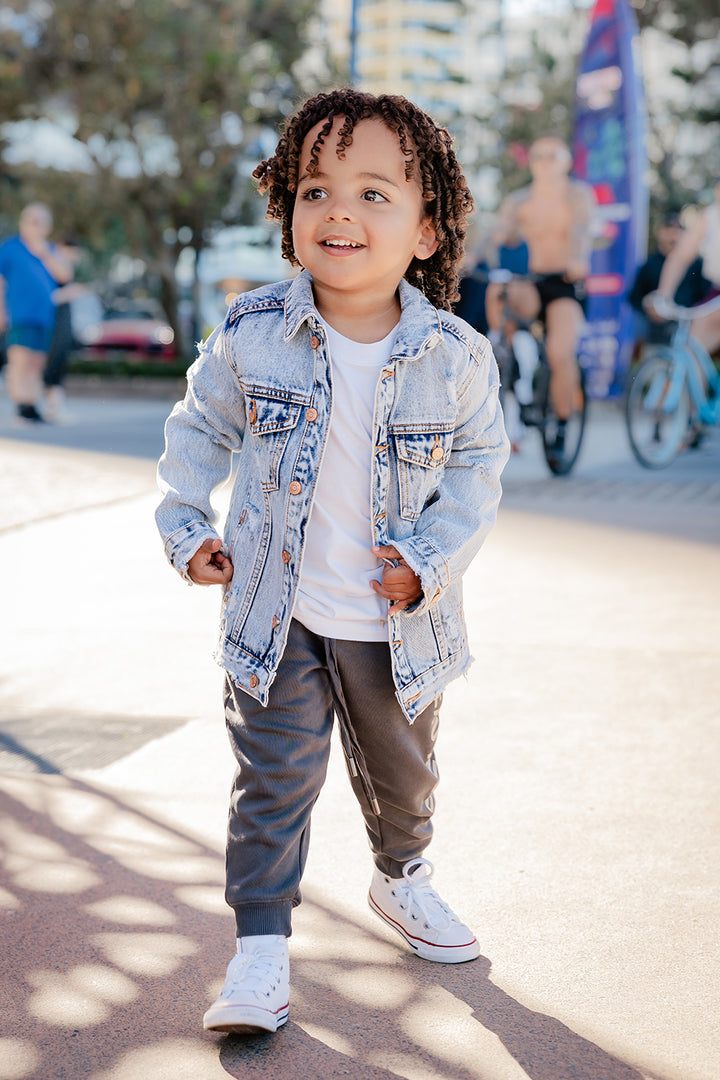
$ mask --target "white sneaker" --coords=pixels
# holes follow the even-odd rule
[[[391,878],[375,868],[368,898],[371,909],[391,927],[399,933],[416,954],[424,959],[445,963],[459,963],[477,958],[480,952],[479,945],[472,931],[465,926],[431,886],[430,881],[433,871],[432,863],[418,857],[404,865],[402,878]]]
[[[203,1017],[204,1029],[236,1033],[274,1032],[287,1021],[289,1002],[289,962],[287,938],[281,935],[245,936],[237,940],[237,953],[228,966],[225,983],[219,996]]]

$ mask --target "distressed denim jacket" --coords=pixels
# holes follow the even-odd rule
[[[189,370],[186,397],[175,406],[166,424],[166,448],[158,470],[163,499],[155,515],[169,561],[188,580],[188,561],[206,539],[217,537],[210,493],[230,475],[233,451],[238,457],[223,546],[235,565],[233,577],[225,590],[216,659],[239,686],[265,704],[287,639],[302,562],[305,532],[326,441],[332,405],[332,370],[323,327],[314,304],[310,277],[304,270],[294,280],[275,283],[237,297],[223,323],[200,347],[199,357]],[[372,543],[393,543],[422,582],[423,595],[412,607],[389,618],[388,629],[397,698],[410,723],[470,662],[462,605],[462,576],[494,522],[501,491],[500,475],[510,453],[498,399],[498,371],[488,342],[457,317],[434,308],[420,291],[403,280],[400,285],[401,316],[392,357],[381,371],[375,397],[371,503]]]

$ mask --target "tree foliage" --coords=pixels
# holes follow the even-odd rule
[[[704,197],[720,172],[720,10],[716,0],[634,0],[645,57],[673,43],[677,55],[669,64],[662,94],[649,98],[650,154],[653,166],[652,189],[655,205],[665,210],[678,210],[685,204]]]
[[[162,300],[178,333],[175,268],[180,249],[187,243],[199,251],[206,242],[209,228],[221,222],[235,223],[257,215],[248,207],[250,162],[263,154],[262,138],[296,102],[302,91],[297,64],[307,51],[310,21],[316,5],[310,0],[202,0],[100,0],[81,6],[74,0],[7,0],[0,23],[0,113],[8,120],[50,120],[67,132],[83,152],[86,162],[81,173],[44,172],[45,192],[40,191],[43,175],[31,166],[4,167],[7,179],[22,182],[21,195],[38,193],[50,203],[65,229],[97,244],[98,233],[121,232],[127,249],[147,262],[162,284]]]
[[[528,149],[533,140],[543,134],[552,133],[569,142],[571,134],[575,70],[575,60],[566,53],[561,56],[553,55],[535,32],[530,39],[530,60],[524,59],[509,63],[505,71],[499,117],[498,121],[503,135],[504,151],[499,162],[502,192],[513,190],[529,182]]]
[[[717,37],[720,26],[720,12],[716,0],[633,0],[633,4],[640,29],[657,28],[669,34],[690,48],[700,42],[710,41]]]

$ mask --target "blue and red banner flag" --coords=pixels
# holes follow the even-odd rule
[[[596,0],[590,19],[590,29],[576,79],[575,111],[572,145],[575,176],[593,186],[597,203],[597,224],[588,285],[587,327],[578,352],[585,371],[589,393],[594,398],[614,397],[622,392],[633,348],[633,314],[626,297],[639,263],[644,260],[647,247],[648,205],[645,98],[640,69],[637,21],[628,0]]]

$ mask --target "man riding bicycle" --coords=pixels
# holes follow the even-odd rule
[[[528,186],[509,195],[501,204],[493,234],[495,244],[512,244],[524,239],[529,249],[529,267],[534,280],[513,280],[506,285],[490,283],[485,298],[490,341],[501,333],[506,303],[521,320],[528,322],[540,317],[545,325],[545,344],[550,373],[550,400],[561,423],[557,435],[562,439],[562,423],[570,418],[576,406],[580,378],[576,360],[576,352],[584,317],[584,280],[589,270],[594,194],[589,184],[570,178],[571,155],[567,145],[555,135],[544,135],[533,142],[528,153],[532,181]],[[522,407],[522,417],[532,423],[531,405]]]
[[[709,289],[704,299],[710,299],[720,294],[720,179],[714,185],[714,200],[698,214],[694,222],[674,249],[668,256],[662,269],[657,290],[658,296],[670,301],[684,273],[695,258],[701,256],[703,275],[709,283]],[[711,355],[720,349],[720,311],[714,311],[692,323],[691,333]]]

